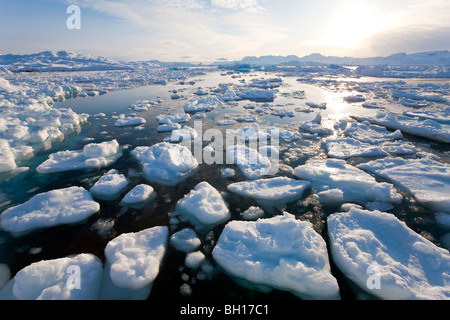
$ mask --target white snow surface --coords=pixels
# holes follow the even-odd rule
[[[140,184],[138,185],[137,185],[125,195],[121,201],[122,204],[127,205],[133,205],[146,202],[147,201],[156,196],[156,194],[154,191],[153,187],[150,186],[146,184]]]
[[[181,218],[190,222],[193,226],[206,229],[213,227],[228,220],[231,216],[228,207],[219,191],[218,191],[206,181],[201,182],[185,196],[177,202],[175,210],[172,214],[172,216],[181,216]]]
[[[316,233],[309,222],[297,220],[294,215],[286,213],[267,219],[259,219],[255,221],[231,221],[225,227],[212,253],[214,259],[226,273],[236,278],[245,280],[257,287],[264,287],[268,292],[272,288],[290,292],[304,299],[340,299],[339,287],[336,280],[331,273],[326,244],[322,237]]]
[[[48,159],[41,164],[36,169],[38,173],[46,174],[73,170],[90,169],[98,169],[109,166],[122,156],[122,151],[116,139],[110,141],[98,143],[91,143],[84,146],[82,150],[66,151],[61,151],[51,154]]]
[[[413,231],[404,223],[391,214],[378,211],[367,211],[352,207],[349,212],[335,213],[329,216],[327,220],[329,237],[331,242],[331,250],[332,258],[342,272],[362,289],[382,299],[395,300],[422,299],[438,300],[450,298],[450,253],[445,249],[438,247],[428,240]],[[369,277],[369,267],[379,271],[379,287],[370,290],[368,285],[375,285]]]
[[[102,287],[100,299],[122,299],[131,297],[134,299],[145,299],[150,293],[152,284],[158,275],[162,260],[166,252],[168,239],[168,228],[165,226],[158,226],[131,233],[124,233],[108,242],[104,250],[106,259],[104,277],[104,282],[108,287]]]
[[[90,189],[90,191],[94,197],[104,200],[112,200],[116,198],[120,193],[122,193],[127,186],[129,182],[127,178],[122,174],[121,174],[115,169],[111,169],[103,175],[100,178]]]
[[[100,205],[92,199],[91,194],[83,187],[73,187],[63,188],[41,193],[34,196],[24,203],[7,209],[0,215],[0,226],[4,229],[13,233],[22,233],[41,228],[46,228],[59,225],[76,223],[82,221],[100,210]]]
[[[196,250],[201,244],[201,240],[196,233],[192,228],[187,227],[178,231],[171,235],[170,240],[170,244],[178,250],[185,252],[192,252]]]
[[[0,299],[15,300],[97,300],[103,272],[103,264],[99,258],[91,254],[82,253],[82,254],[49,260],[43,260],[30,264],[19,271],[0,292]],[[79,280],[74,276],[79,276]]]
[[[270,174],[271,168],[271,163],[268,157],[263,156],[256,149],[250,148],[244,145],[236,145],[234,146],[227,146],[226,151],[227,163],[232,163],[236,164],[245,176],[249,179],[257,179]]]
[[[145,178],[151,181],[165,185],[174,186],[191,175],[198,168],[198,162],[189,149],[185,146],[162,142],[149,147],[136,147],[131,153],[141,164]]]
[[[433,160],[429,158],[415,159],[391,158],[385,158],[358,165],[358,167],[366,171],[374,173],[379,176],[387,179],[400,189],[409,193],[424,205],[438,212],[445,212],[450,213],[450,165]]]
[[[396,192],[391,184],[382,182],[377,182],[375,178],[362,170],[348,164],[344,160],[336,159],[327,159],[323,160],[309,159],[306,163],[295,168],[294,173],[298,178],[310,181],[313,189],[318,193],[319,200],[325,203],[353,202],[364,205],[370,205],[373,203],[397,203],[401,201],[402,196]]]
[[[114,125],[117,127],[136,126],[141,125],[146,123],[146,121],[144,118],[140,117],[127,117],[123,118],[117,119]]]

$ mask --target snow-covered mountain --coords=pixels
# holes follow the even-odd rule
[[[361,58],[347,57],[325,56],[318,53],[314,53],[300,58],[300,57],[294,55],[284,56],[266,56],[256,57],[252,56],[243,58],[240,62],[241,63],[256,65],[269,65],[292,64],[309,64],[313,63],[326,64],[351,65],[357,66],[364,65],[450,65],[450,51],[446,50],[441,51],[434,51],[415,53],[411,54],[401,53],[394,54],[386,57],[377,57]]]
[[[99,70],[116,70],[131,69],[128,64],[111,60],[103,57],[82,53],[76,53],[64,51],[54,52],[48,51],[32,54],[6,54],[0,55],[0,67],[12,71],[76,71]]]

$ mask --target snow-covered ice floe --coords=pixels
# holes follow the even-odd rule
[[[141,125],[146,123],[146,121],[144,118],[140,117],[127,117],[123,118],[117,119],[114,125],[117,127],[136,126]]]
[[[416,200],[433,210],[440,212],[450,212],[450,165],[433,160],[429,158],[417,159],[389,158],[385,158],[358,165],[358,167],[366,171],[371,172],[393,183],[396,187],[413,195]]]
[[[84,220],[100,210],[100,205],[92,199],[91,194],[83,188],[74,186],[66,188],[54,190],[38,194],[34,196],[24,203],[7,209],[0,215],[0,226],[4,229],[16,235],[18,235],[38,229],[60,225],[77,223]]]
[[[393,203],[399,203],[402,199],[402,197],[391,184],[383,182],[377,182],[375,178],[362,170],[348,164],[344,160],[336,159],[329,159],[321,160],[310,159],[306,163],[295,168],[294,173],[298,178],[310,181],[312,187],[317,194],[319,201],[324,204],[341,204],[347,202],[353,202],[364,205],[368,208],[391,208]]]
[[[180,217],[181,220],[184,220],[189,222],[198,229],[211,229],[215,226],[228,220],[231,216],[228,207],[219,191],[218,191],[206,181],[202,181],[197,186],[176,203],[175,211],[171,213],[171,217]]]
[[[426,120],[404,116],[397,115],[387,112],[378,112],[375,117],[367,116],[351,116],[359,121],[367,121],[371,123],[383,126],[387,128],[395,130],[399,129],[401,132],[442,142],[449,143],[450,141],[450,125],[442,124],[430,119],[426,119]]]
[[[222,103],[218,98],[214,97],[205,97],[207,98],[203,98],[195,100],[190,100],[184,104],[184,111],[187,112],[191,113],[205,111],[210,111],[216,108],[222,104]]]
[[[335,213],[327,218],[328,232],[331,244],[331,255],[333,260],[346,277],[351,280],[363,290],[382,299],[395,300],[417,299],[446,300],[450,299],[450,255],[448,250],[438,247],[409,228],[392,214],[378,211],[368,211],[355,208],[351,208],[349,212]]]
[[[103,200],[112,200],[116,198],[124,191],[127,186],[129,182],[127,178],[122,174],[121,174],[115,169],[111,169],[103,175],[100,178],[90,189],[90,191],[94,197]]]
[[[3,300],[97,300],[103,272],[103,265],[100,259],[92,254],[83,253],[77,255],[49,260],[43,260],[30,264],[22,269],[4,286],[0,292],[0,299]]]
[[[110,141],[99,143],[91,143],[84,146],[82,150],[66,151],[61,151],[51,154],[48,159],[41,164],[36,168],[37,172],[44,174],[84,169],[98,169],[109,166],[122,156],[122,151],[117,140]]]
[[[231,221],[225,227],[212,253],[214,259],[224,271],[242,285],[268,292],[274,289],[287,291],[304,299],[340,299],[338,283],[331,273],[326,244],[322,237],[314,230],[310,222],[297,220],[293,215],[285,212],[284,214],[267,219],[259,219],[255,221]]]
[[[328,156],[332,158],[345,159],[352,157],[363,157],[386,156],[387,154],[381,147],[372,145],[368,143],[361,142],[352,138],[335,138],[333,139],[326,139],[322,141],[322,146],[326,151]]]
[[[235,146],[230,146],[226,148],[227,163],[233,163],[237,165],[244,175],[249,179],[257,179],[262,177],[266,175],[270,175],[272,168],[271,162],[269,158],[262,155],[258,150],[248,147],[244,145],[237,145]]]
[[[333,134],[333,130],[329,128],[325,128],[321,123],[322,123],[322,118],[321,114],[317,114],[314,119],[305,122],[300,125],[299,129],[311,134],[316,134],[320,136],[326,136],[331,135]]]
[[[194,173],[198,166],[198,163],[196,159],[188,148],[180,145],[162,142],[149,147],[136,147],[131,153],[141,164],[143,172],[145,178],[151,181],[165,185],[174,186]]]
[[[174,233],[170,238],[170,244],[176,249],[180,251],[187,252],[185,253],[193,252],[201,245],[201,241],[196,232],[191,228],[186,227]]]
[[[281,210],[286,204],[301,198],[304,192],[311,184],[309,181],[304,181],[293,179],[286,177],[276,177],[274,178],[262,179],[233,183],[227,186],[228,190],[243,196],[253,198],[262,207],[269,210],[273,208]]]
[[[104,250],[106,258],[101,288],[99,298],[105,300],[143,300],[147,298],[151,292],[153,283],[159,273],[161,263],[167,249],[168,237],[168,228],[165,226],[158,226],[139,231],[134,233],[124,233],[108,242]]]
[[[124,196],[120,203],[121,205],[138,209],[142,208],[157,197],[156,193],[152,187],[146,184],[138,184]]]

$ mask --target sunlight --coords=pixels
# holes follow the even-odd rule
[[[357,45],[362,41],[381,29],[382,25],[382,21],[377,8],[367,4],[354,2],[348,4],[338,11],[330,24],[330,30],[327,41],[330,44],[341,47],[352,47]]]

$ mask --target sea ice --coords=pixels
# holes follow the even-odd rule
[[[316,134],[320,136],[324,136],[331,135],[333,134],[333,130],[328,128],[323,127],[321,124],[322,120],[322,116],[319,114],[317,114],[314,119],[305,122],[301,124],[299,128],[304,131],[311,134]]]
[[[226,221],[231,217],[228,207],[220,193],[206,181],[199,183],[197,186],[181,199],[177,202],[175,210],[171,215],[171,217],[176,216],[180,216],[181,219],[188,221],[194,226],[200,229],[210,229],[217,225]]]
[[[280,210],[288,203],[301,198],[304,192],[311,184],[309,181],[304,181],[293,179],[286,177],[273,177],[275,178],[262,179],[232,183],[233,184],[228,185],[228,190],[243,196],[255,199],[262,208],[276,208]]]
[[[120,174],[116,169],[111,169],[103,175],[100,178],[90,189],[90,191],[94,197],[103,200],[112,200],[118,197],[124,190],[127,186],[129,181],[123,174]]]
[[[185,228],[181,230],[174,233],[170,238],[170,244],[176,249],[180,251],[187,252],[193,252],[201,245],[201,241],[194,230],[190,228]]]
[[[227,274],[240,282],[267,292],[273,289],[288,291],[304,299],[340,299],[339,287],[336,280],[331,273],[326,244],[322,237],[316,233],[309,222],[297,220],[293,214],[286,213],[267,219],[259,219],[255,221],[231,221],[225,227],[212,253],[214,259]]]
[[[148,147],[136,147],[131,153],[141,164],[145,178],[151,181],[165,185],[174,186],[194,173],[198,166],[198,162],[189,149],[185,146],[164,142]]]
[[[325,204],[329,204],[349,202],[354,202],[363,205],[369,205],[374,202],[377,203],[398,203],[402,200],[402,196],[396,192],[391,184],[382,182],[378,183],[375,178],[362,170],[348,164],[344,160],[336,159],[329,159],[323,160],[310,159],[306,163],[295,168],[294,173],[298,178],[310,181],[313,189],[315,190],[321,202]]]
[[[40,228],[46,228],[59,225],[76,223],[84,220],[100,210],[100,205],[92,199],[91,194],[83,188],[74,186],[67,188],[54,190],[38,194],[34,196],[24,203],[7,209],[0,215],[0,227],[15,234],[25,233]]]
[[[36,169],[38,173],[47,174],[72,170],[89,169],[98,169],[109,166],[122,156],[122,152],[116,139],[108,142],[96,143],[91,143],[84,146],[82,150],[66,151],[61,151],[51,154],[48,159],[41,164]]]
[[[102,286],[100,292],[100,299],[109,300],[143,300],[147,298],[151,291],[153,282],[159,273],[161,263],[167,249],[168,235],[168,228],[165,226],[157,226],[133,233],[124,233],[108,242],[104,250],[106,258]]]
[[[43,260],[30,264],[19,271],[0,292],[0,299],[13,300],[97,300],[103,272],[103,266],[101,260],[97,257],[91,254],[82,253],[77,255],[50,260]]]
[[[146,121],[144,118],[140,117],[124,117],[126,118],[121,118],[117,120],[116,119],[115,126],[117,127],[136,126],[141,125],[146,123]]]
[[[387,154],[381,147],[362,142],[358,140],[351,138],[334,138],[332,139],[326,139],[322,140],[322,146],[326,151],[328,156],[332,158],[347,159],[351,157],[367,157],[382,156],[386,156]]]
[[[120,203],[122,205],[135,208],[140,208],[146,205],[156,197],[156,193],[152,187],[148,185],[144,184],[137,185],[124,196]]]
[[[14,170],[14,169],[18,167],[15,161],[15,157],[11,149],[10,148],[8,141],[4,140],[5,139],[0,139],[0,173],[2,172],[6,172]]]
[[[190,100],[184,104],[184,111],[187,112],[191,112],[210,111],[221,105],[221,101],[218,98],[214,97],[205,97],[207,98],[203,98],[195,100]]]
[[[271,162],[269,158],[265,157],[259,153],[256,149],[250,148],[244,145],[236,145],[234,146],[228,146],[226,149],[226,153],[227,163],[233,163],[237,165],[244,175],[249,179],[257,179],[263,176],[271,174]]]
[[[173,114],[163,114],[156,116],[156,118],[159,122],[159,124],[164,124],[181,123],[188,122],[191,118],[189,114],[186,114],[177,113]]]
[[[438,162],[429,158],[417,159],[389,158],[385,158],[358,165],[359,168],[377,175],[392,182],[396,187],[413,195],[419,202],[433,210],[440,212],[445,212],[450,213],[450,165]]]
[[[328,232],[331,244],[331,257],[342,272],[362,289],[382,299],[395,300],[420,299],[429,299],[434,300],[450,298],[450,255],[448,251],[437,246],[408,228],[406,224],[391,214],[378,211],[367,211],[352,207],[349,212],[335,213],[327,218]]]

